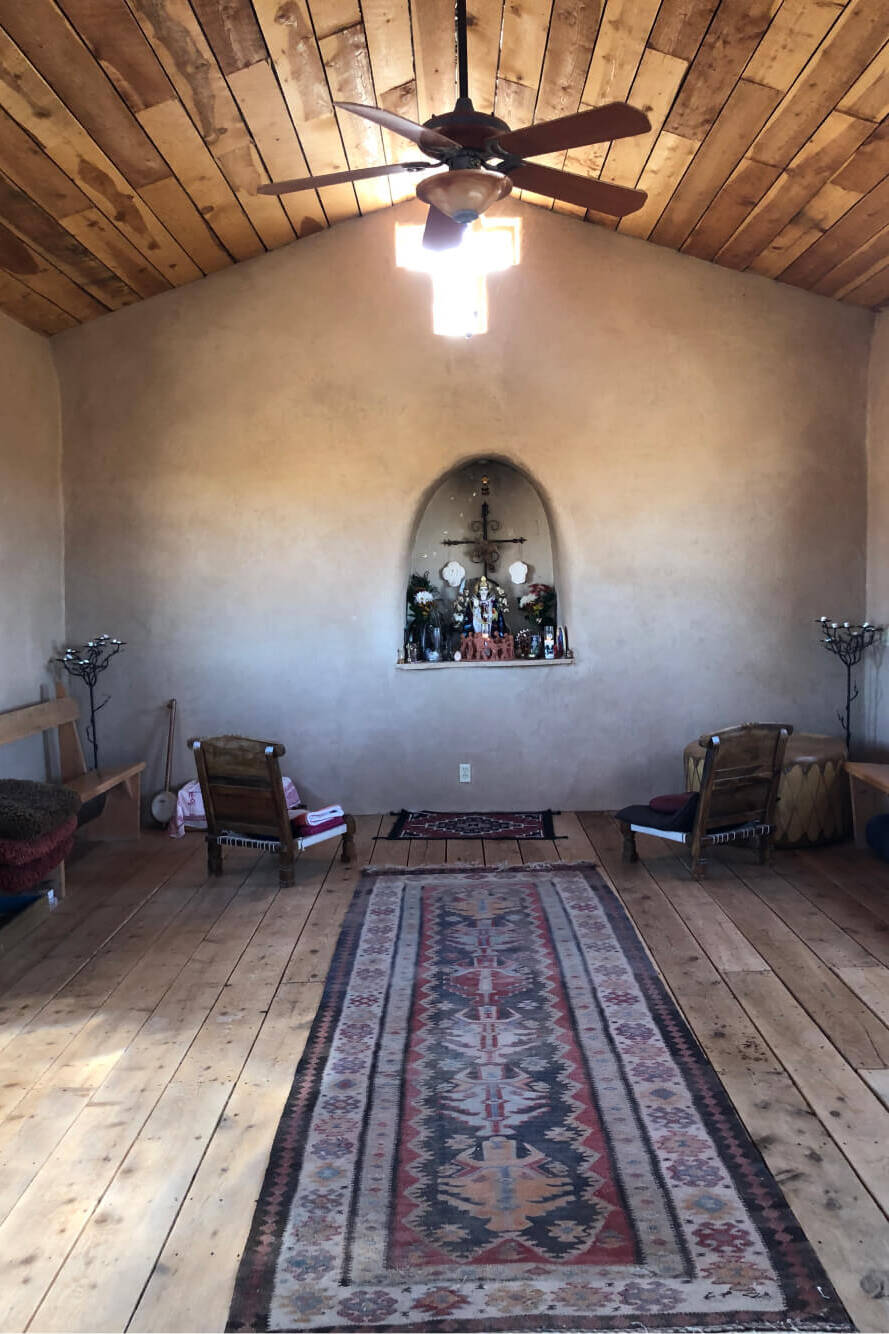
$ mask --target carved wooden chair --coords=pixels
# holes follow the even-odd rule
[[[705,863],[702,850],[718,844],[755,838],[761,864],[771,859],[775,806],[787,740],[793,729],[790,725],[766,724],[744,724],[701,737],[700,744],[706,748],[700,791],[653,799],[649,805],[631,805],[616,813],[623,833],[623,860],[637,861],[635,834],[642,833],[684,844],[690,848],[693,875],[702,875]]]
[[[220,736],[188,741],[194,753],[207,823],[208,872],[214,875],[222,875],[222,847],[226,845],[251,847],[279,854],[279,883],[282,888],[293,886],[295,857],[305,848],[326,839],[342,836],[342,861],[354,858],[354,819],[346,814],[338,824],[315,833],[292,819],[287,809],[279,760],[286,752],[282,744],[234,736]]]

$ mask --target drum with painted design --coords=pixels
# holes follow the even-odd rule
[[[842,739],[824,735],[793,732],[788,740],[777,803],[775,847],[793,849],[819,846],[847,839],[851,830],[851,812],[848,782],[845,775],[846,748]],[[697,740],[688,744],[684,752],[685,790],[692,791],[700,789],[705,750]]]

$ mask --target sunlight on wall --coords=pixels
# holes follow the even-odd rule
[[[488,327],[487,275],[519,265],[521,221],[517,218],[483,217],[466,229],[460,246],[444,251],[425,250],[422,245],[424,227],[420,225],[395,224],[396,266],[430,275],[433,289],[433,330],[435,334],[453,337],[469,337],[486,332]]]

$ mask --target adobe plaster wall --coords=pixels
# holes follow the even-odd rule
[[[166,698],[177,696],[181,711],[174,780],[192,775],[185,737],[232,730],[286,742],[288,771],[311,802],[338,798],[359,813],[409,806],[603,808],[678,785],[683,744],[703,729],[752,718],[785,719],[804,729],[834,731],[839,684],[814,635],[813,618],[834,607],[863,615],[865,592],[865,412],[870,314],[516,203],[524,222],[522,268],[491,278],[491,332],[469,343],[432,336],[428,279],[393,269],[393,223],[419,217],[413,203],[353,222],[54,338],[64,410],[68,628],[72,636],[104,630],[129,642],[106,678],[112,696],[99,733],[108,760],[148,756],[147,791],[161,785]],[[396,672],[411,539],[420,507],[449,468],[480,456],[513,461],[536,482],[553,519],[562,612],[578,657],[574,668]],[[459,761],[472,762],[473,783],[457,784]]]
[[[868,544],[867,617],[875,623],[889,625],[889,312],[884,312],[876,318],[871,347],[869,385],[868,448]],[[865,738],[870,758],[889,762],[889,648],[883,643],[868,658],[866,674],[865,719]]]
[[[38,701],[41,684],[48,684],[47,661],[64,635],[60,421],[58,388],[49,341],[0,314],[0,564],[0,711]],[[0,775],[41,779],[45,776],[43,744],[39,737],[0,747]]]

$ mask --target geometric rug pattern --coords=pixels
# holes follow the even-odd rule
[[[551,810],[528,812],[456,812],[412,811],[402,810],[387,837],[391,839],[514,839],[531,840],[550,839],[554,837],[553,814]]]
[[[844,1309],[710,1065],[663,986],[623,908],[592,866],[365,872],[347,915],[316,1019],[280,1124],[235,1289],[228,1329],[442,1331],[850,1329]]]

